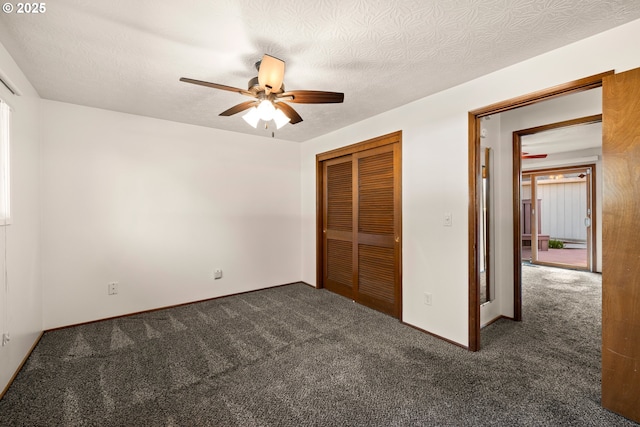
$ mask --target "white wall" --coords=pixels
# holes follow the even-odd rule
[[[45,329],[293,282],[301,280],[299,144],[50,101],[42,101],[42,259]],[[107,296],[107,282],[119,282],[119,295]],[[210,275],[215,267],[223,268],[224,278],[214,281]]]
[[[398,130],[403,130],[403,321],[464,345],[468,345],[468,234],[468,111],[508,99],[609,70],[623,71],[640,66],[635,40],[640,39],[640,19],[609,31],[515,65],[307,142],[302,147],[302,162],[303,280],[315,284],[315,154]],[[447,211],[453,213],[453,227],[443,227],[442,215]],[[433,293],[433,306],[423,306],[421,295],[426,291]],[[497,228],[508,226],[498,222]]]
[[[13,108],[11,126],[11,200],[12,224],[0,228],[0,326],[1,332],[10,334],[11,340],[8,345],[0,348],[0,393],[3,390],[42,330],[42,291],[40,279],[39,242],[39,144],[38,139],[39,97],[2,45],[0,45],[0,74],[22,93],[21,97],[13,95],[0,84],[0,96]],[[8,294],[5,290],[5,234],[6,236],[6,269],[8,281]]]

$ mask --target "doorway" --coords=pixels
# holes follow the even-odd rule
[[[603,79],[607,76],[613,75],[613,71],[603,73],[581,79],[527,95],[502,102],[469,112],[469,186],[470,198],[468,219],[469,223],[469,249],[468,261],[469,281],[468,310],[469,350],[477,352],[480,348],[480,327],[481,323],[480,296],[480,277],[478,244],[480,228],[478,221],[481,195],[478,189],[478,183],[481,171],[480,147],[481,143],[481,120],[485,117],[539,103],[544,101],[601,87]],[[519,238],[517,244],[512,249],[514,254],[511,258],[513,269],[513,287],[514,293],[521,293],[520,271],[521,267],[519,253],[521,245]],[[513,150],[512,164],[514,169],[520,165],[520,151]],[[522,320],[521,307],[515,306],[513,310],[513,320]],[[513,200],[518,200],[520,196],[520,181],[513,188]],[[513,234],[518,237],[521,233],[519,221],[515,221],[513,225]],[[520,170],[514,170],[514,176],[520,177]],[[520,208],[518,204],[517,209],[516,218],[518,217]],[[503,262],[507,262],[503,257]]]
[[[601,241],[597,232],[598,208],[600,202],[596,195],[596,188],[601,188],[596,179],[596,164],[579,164],[584,161],[599,161],[602,153],[602,113],[513,132],[513,182],[514,198],[514,223],[519,222],[519,232],[514,233],[514,249],[520,244],[520,251],[515,251],[522,261],[567,268],[601,271],[601,263],[597,258],[597,249]],[[588,157],[576,157],[576,153],[595,154],[599,155]]]
[[[402,311],[401,296],[401,131],[316,156],[317,172],[317,234],[318,240],[317,285],[379,311],[400,319]]]
[[[566,149],[558,146],[567,145],[573,149],[602,147],[602,113],[520,130],[513,132],[513,216],[514,290],[513,294],[514,320],[522,321],[522,262],[528,260],[535,264],[539,264],[596,271],[597,248],[596,172],[596,165],[562,166],[558,163],[550,168],[545,156],[541,159],[527,159],[523,152],[539,154],[543,151],[557,154]],[[563,189],[580,193],[552,201],[550,187],[536,192],[542,182],[550,186],[563,181],[570,181],[569,188],[565,185]],[[572,237],[564,239],[554,225],[554,236],[545,231],[554,221],[562,223],[563,227],[576,231],[561,233]],[[580,206],[565,207],[567,199]],[[582,260],[575,260],[576,253],[584,253]],[[578,211],[565,216],[564,213],[573,209]],[[543,202],[542,195],[547,190],[547,200]],[[565,175],[572,175],[572,179],[564,179]],[[536,239],[530,239],[532,232],[536,235]],[[584,250],[579,247],[583,244],[588,247]],[[552,254],[559,254],[554,261]],[[572,262],[580,265],[569,266]],[[555,211],[550,209],[552,203]],[[563,263],[560,257],[566,258]],[[598,157],[589,159],[595,161]],[[536,193],[533,197],[532,190]]]
[[[636,421],[640,420],[640,414],[638,402],[640,378],[636,368],[640,346],[638,338],[639,312],[633,308],[640,302],[640,281],[638,271],[637,254],[640,249],[640,242],[637,238],[637,213],[640,208],[637,199],[640,170],[634,162],[639,156],[640,121],[635,120],[640,104],[640,68],[616,74],[612,71],[572,82],[529,95],[489,106],[469,113],[469,189],[470,194],[469,215],[469,348],[475,352],[480,346],[480,322],[478,300],[477,238],[478,226],[476,217],[479,204],[476,187],[479,171],[480,119],[484,116],[521,107],[548,99],[597,87],[603,87],[603,144],[602,258],[603,273],[602,328],[602,403],[604,407]],[[514,256],[514,272],[520,268],[518,256]],[[520,291],[519,277],[515,277],[514,291]],[[518,220],[514,225],[514,234],[519,235],[520,225]],[[515,188],[514,199],[519,197],[520,186],[520,182]],[[514,165],[519,162],[520,153],[515,153]],[[514,254],[520,250],[519,240],[517,246],[512,249]],[[521,320],[521,313],[515,312],[514,319]]]
[[[593,240],[595,226],[594,215],[595,186],[593,182],[595,164],[581,167],[574,167],[523,172],[521,178],[520,214],[518,218],[522,232],[519,237],[521,241],[521,262],[572,269],[592,271],[592,251],[595,246]]]

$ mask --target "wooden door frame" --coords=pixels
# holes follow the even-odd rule
[[[324,237],[323,233],[324,211],[324,197],[323,162],[340,157],[392,144],[398,144],[399,149],[394,159],[394,173],[397,173],[394,191],[394,201],[399,208],[399,213],[396,217],[394,225],[398,233],[399,240],[396,246],[398,265],[395,273],[398,287],[396,294],[396,302],[399,314],[398,319],[402,322],[402,130],[391,133],[350,145],[322,153],[316,154],[316,286],[317,290],[323,287],[324,279],[323,263],[324,259]]]
[[[521,207],[520,188],[522,184],[521,147],[521,138],[526,135],[530,135],[549,130],[572,126],[578,126],[602,122],[602,114],[588,116],[554,123],[531,128],[514,131],[512,135],[513,141],[513,176],[512,180],[513,202],[513,223],[514,237],[513,242],[514,264],[514,316],[513,320],[522,321],[522,260],[520,236],[522,232],[520,224],[520,211]],[[596,173],[595,168],[595,164],[591,165],[585,165],[571,166],[571,168],[588,167],[592,167],[592,180],[594,187],[592,190],[593,197],[591,201],[592,207],[592,227],[591,231],[592,253],[592,263],[596,258],[596,246],[594,242],[596,241],[595,186]],[[543,171],[547,169],[541,169],[538,171]]]
[[[587,200],[588,207],[591,211],[590,215],[591,223],[587,234],[588,256],[586,269],[574,265],[541,261],[536,259],[535,265],[539,265],[564,268],[592,272],[597,254],[595,242],[596,240],[596,231],[597,227],[595,223],[598,214],[595,212],[596,196],[596,189],[594,184],[596,177],[596,164],[580,164],[568,166],[560,166],[551,168],[535,169],[520,172],[521,176],[525,176],[530,175],[534,177],[541,175],[569,173],[581,170],[589,170],[590,176],[587,187]],[[514,188],[514,214],[513,218],[514,222],[520,222],[522,215],[522,199],[516,199],[516,193],[517,189]],[[514,223],[514,251],[517,245],[521,248],[522,244],[518,245],[517,241],[519,236],[516,232]],[[532,225],[532,230],[535,226],[537,232],[539,216],[535,224]],[[522,255],[520,251],[520,267],[522,260]],[[534,239],[532,234],[532,249]],[[520,209],[516,203],[520,203]],[[520,227],[520,233],[522,233],[522,227]],[[532,195],[531,200],[535,199]]]
[[[479,303],[480,291],[479,271],[477,267],[478,253],[478,223],[479,199],[480,195],[477,190],[478,174],[480,170],[480,140],[481,118],[499,113],[534,104],[562,96],[600,87],[605,76],[614,75],[614,70],[566,83],[477,109],[468,113],[468,121],[469,137],[468,141],[469,163],[469,195],[468,218],[468,269],[469,273],[468,290],[468,350],[477,352],[480,348],[480,307]],[[515,273],[519,257],[514,253],[513,260]],[[518,177],[518,190],[520,186],[520,177]]]

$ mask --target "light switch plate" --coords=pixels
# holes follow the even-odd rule
[[[450,212],[445,212],[444,215],[444,226],[452,227],[452,213]]]

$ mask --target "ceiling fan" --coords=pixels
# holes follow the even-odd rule
[[[250,110],[242,118],[255,128],[260,120],[268,123],[273,119],[278,129],[287,123],[296,124],[303,120],[300,115],[287,103],[313,104],[336,103],[342,103],[344,99],[344,93],[306,90],[285,91],[283,82],[285,66],[285,62],[272,56],[266,54],[255,65],[259,75],[249,80],[247,90],[219,84],[182,77],[180,81],[222,90],[234,92],[247,96],[253,99],[236,105],[222,112],[219,116],[231,116],[246,110]]]

